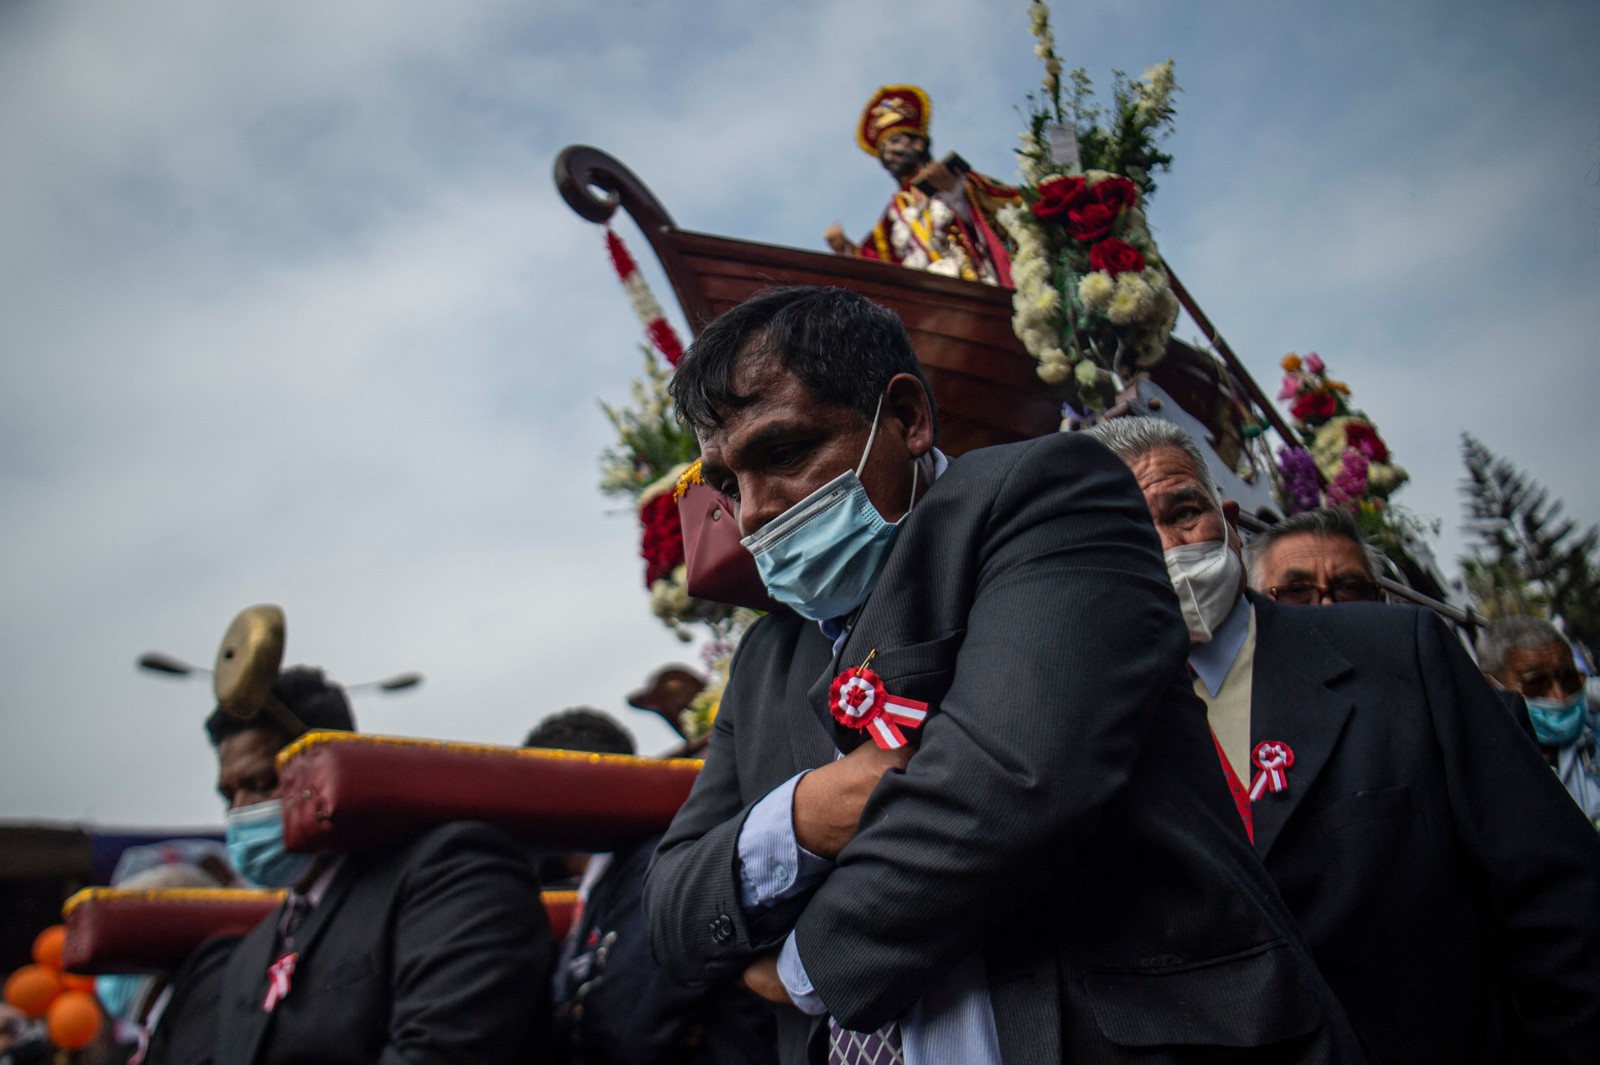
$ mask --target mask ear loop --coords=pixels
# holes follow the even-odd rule
[[[876,407],[868,440],[855,474],[858,480],[863,471],[870,455],[878,427],[883,398],[881,393]]]

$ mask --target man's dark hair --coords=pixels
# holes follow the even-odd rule
[[[721,411],[740,409],[757,397],[735,393],[730,383],[741,359],[774,356],[816,399],[852,407],[865,423],[871,420],[889,379],[904,372],[920,380],[935,419],[933,397],[902,322],[893,312],[850,290],[830,287],[798,286],[767,290],[728,311],[710,323],[689,348],[668,385],[680,418],[694,431],[704,433],[722,425]]]
[[[1353,543],[1361,550],[1369,578],[1375,580],[1383,574],[1386,560],[1382,552],[1367,541],[1353,515],[1347,510],[1337,507],[1319,507],[1288,517],[1257,533],[1243,544],[1243,559],[1247,568],[1251,587],[1260,589],[1266,559],[1273,545],[1286,537],[1298,534],[1311,534],[1318,538],[1343,538]]]
[[[565,710],[547,718],[529,732],[523,743],[523,747],[556,749],[628,755],[635,755],[635,746],[629,734],[609,715],[590,707],[578,707]]]
[[[320,668],[297,665],[281,671],[272,688],[272,695],[311,730],[356,731],[349,702],[342,687],[327,678]],[[218,707],[205,721],[205,729],[212,745],[216,747],[231,736],[255,729],[266,729],[278,734],[286,747],[294,738],[266,711],[250,719],[240,719]]]

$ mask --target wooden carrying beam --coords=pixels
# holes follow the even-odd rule
[[[214,936],[244,934],[275,912],[285,894],[281,891],[212,889],[127,890],[115,888],[89,888],[74,894],[62,908],[67,930],[62,963],[68,971],[93,974],[125,972],[164,972],[177,968],[195,947]],[[557,941],[564,937],[576,912],[576,891],[544,891],[541,897]]]
[[[697,760],[664,759],[479,745],[334,732],[312,732],[283,750],[278,757],[286,846],[293,851],[357,851],[384,847],[451,820],[475,820],[494,824],[533,846],[565,850],[608,851],[664,830],[687,797],[702,764]]]
[[[129,890],[114,888],[87,888],[70,897],[62,908],[67,930],[63,951],[63,967],[69,971],[88,973],[140,971],[158,972],[176,968],[196,945],[213,936],[245,934],[280,906],[283,891],[218,889],[171,889]]]

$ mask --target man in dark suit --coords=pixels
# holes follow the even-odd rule
[[[577,915],[563,945],[555,983],[555,1013],[563,1060],[578,1065],[774,1065],[772,1006],[729,978],[719,986],[689,986],[670,977],[651,957],[642,904],[643,885],[649,861],[660,839],[660,833],[612,852],[587,855],[580,884]],[[582,706],[546,718],[528,734],[522,746],[625,755],[635,755],[634,741],[610,715]]]
[[[228,847],[242,873],[259,883],[290,889],[284,906],[241,940],[227,964],[217,1003],[217,1065],[275,1065],[310,1061],[370,1065],[382,1062],[549,1062],[548,1020],[553,942],[530,861],[506,834],[485,824],[449,823],[386,850],[340,855],[301,856],[284,853],[274,757],[291,739],[276,721],[263,716],[242,721],[218,711],[206,724],[219,755],[219,789],[229,806]],[[344,694],[317,671],[287,670],[273,690],[280,703],[310,727],[352,727]]]
[[[1195,689],[1205,702],[1220,745],[1248,795],[1254,842],[1374,1062],[1593,1062],[1600,1047],[1600,843],[1439,616],[1427,610],[1360,601],[1359,543],[1310,552],[1299,542],[1300,577],[1281,566],[1302,526],[1252,552],[1270,590],[1244,594],[1234,503],[1220,501],[1201,454],[1182,428],[1153,419],[1113,419],[1093,432],[1129,463],[1142,488],[1190,623]],[[1334,606],[1282,606],[1272,596]]]
[[[1064,435],[974,452],[950,464],[935,450],[932,402],[900,321],[859,295],[834,289],[784,289],[757,297],[710,324],[680,366],[671,385],[679,411],[700,436],[705,481],[731,496],[769,591],[796,610],[773,612],[748,632],[737,655],[699,781],[660,846],[645,888],[656,957],[682,980],[738,973],[779,1006],[780,1055],[795,1065],[826,1043],[830,1062],[1130,1062],[1360,1060],[1352,1035],[1249,846],[1216,765],[1202,715],[1184,676],[1185,634],[1141,499],[1125,468],[1093,441]],[[887,700],[928,711],[910,746],[883,750],[860,729]]]

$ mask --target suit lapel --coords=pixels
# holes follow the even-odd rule
[[[284,952],[277,936],[284,910],[280,907],[263,926],[258,926],[240,945],[241,961],[252,976],[249,1002],[243,1003],[243,1012],[251,1027],[245,1039],[249,1047],[245,1062],[255,1062],[274,1015],[261,1008],[267,989],[267,970]],[[319,904],[308,913],[294,933],[294,949],[298,957],[297,972],[303,973],[303,963],[346,894],[351,877],[348,858],[345,864],[336,874]],[[291,976],[290,997],[295,993],[295,978]]]
[[[267,971],[276,959],[277,931],[283,912],[281,905],[240,941],[231,964],[246,976],[241,1000],[233,1011],[243,1029],[241,1041],[248,1049],[242,1060],[247,1063],[256,1061],[272,1016],[261,1008],[267,985]]]
[[[353,875],[350,866],[351,859],[345,858],[318,904],[307,913],[293,936],[295,950],[302,961],[310,954],[348,892]]]
[[[1264,741],[1285,741],[1293,752],[1293,762],[1287,771],[1287,789],[1281,792],[1265,791],[1252,805],[1255,847],[1265,860],[1284,827],[1310,791],[1337,744],[1354,706],[1351,699],[1334,691],[1329,683],[1353,669],[1349,661],[1327,642],[1315,626],[1314,612],[1340,609],[1336,606],[1281,607],[1252,596],[1256,613],[1257,634],[1251,696],[1251,748]]]
[[[831,645],[814,623],[807,622],[797,642],[784,701],[785,716],[790,723],[792,748],[797,768],[806,769],[828,764],[835,757],[835,739],[832,715],[828,705],[829,688],[835,672]]]

